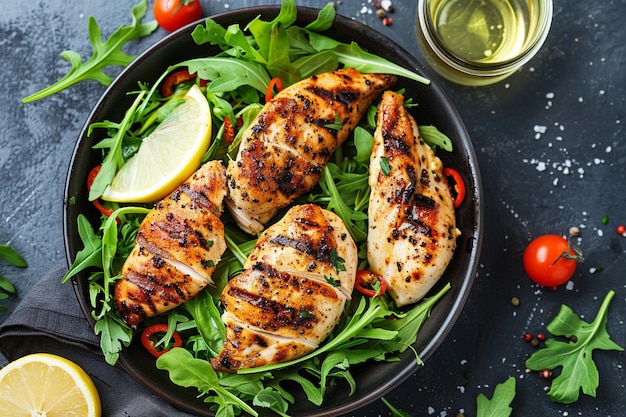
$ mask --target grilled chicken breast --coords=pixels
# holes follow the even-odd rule
[[[456,227],[453,200],[443,172],[443,164],[428,145],[421,140],[416,122],[403,105],[404,99],[402,95],[388,91],[383,94],[378,110],[373,152],[371,156],[369,183],[371,190],[369,206],[368,260],[372,271],[382,276],[387,282],[390,295],[398,307],[413,303],[423,298],[442,275],[453,255],[460,232]]]
[[[298,358],[316,349],[330,333],[340,318],[346,302],[353,290],[358,260],[357,248],[343,222],[333,213],[311,204],[292,207],[282,219],[264,231],[247,259],[244,272],[230,280],[224,289],[221,298],[224,311],[222,319],[226,326],[226,341],[222,350],[211,362],[214,369],[225,372],[283,362]]]
[[[280,208],[287,206],[296,198],[307,192],[318,182],[323,168],[337,147],[341,145],[356,125],[373,100],[385,89],[393,85],[398,77],[381,74],[362,74],[354,69],[343,69],[317,75],[294,84],[284,89],[265,105],[255,120],[244,133],[236,160],[230,162],[227,171],[230,201],[226,204],[241,228],[252,234],[258,233]]]
[[[212,283],[211,276],[226,247],[223,225],[219,218],[222,211],[222,203],[227,191],[224,165],[218,161],[210,161],[205,164],[184,183],[167,197],[156,203],[152,211],[146,215],[139,228],[135,247],[123,265],[121,272],[122,278],[116,283],[114,295],[117,308],[126,322],[134,327],[144,319],[167,311],[195,296],[207,285]]]

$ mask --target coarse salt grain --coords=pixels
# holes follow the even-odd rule
[[[546,132],[547,128],[546,126],[539,125],[535,125],[533,128],[534,131],[538,133],[542,133],[542,134]]]

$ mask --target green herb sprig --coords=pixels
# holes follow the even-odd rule
[[[584,394],[595,397],[599,382],[599,373],[592,356],[594,350],[610,350],[623,351],[623,348],[611,340],[606,328],[608,317],[608,309],[615,292],[611,290],[607,294],[593,322],[588,323],[579,318],[577,314],[568,306],[562,305],[558,314],[546,328],[552,335],[564,337],[568,340],[546,339],[546,347],[537,351],[527,359],[526,365],[529,369],[537,371],[548,369],[552,370],[561,367],[561,372],[552,382],[548,395],[551,400],[558,403],[569,404],[577,401],[581,390]]]
[[[28,266],[24,258],[20,255],[9,245],[3,244],[5,245],[0,245],[0,259],[3,259],[13,266],[24,268]],[[14,294],[16,291],[14,284],[9,280],[0,274],[0,301],[8,298],[10,294]],[[0,305],[0,312],[6,311],[6,307]]]
[[[132,24],[128,26],[121,26],[104,42],[102,38],[101,31],[93,15],[88,18],[88,34],[93,50],[93,56],[83,63],[81,56],[75,51],[67,50],[62,52],[61,56],[71,64],[71,68],[65,76],[53,84],[37,92],[22,99],[24,103],[35,101],[59,92],[79,82],[90,79],[97,81],[107,87],[112,81],[112,77],[105,73],[103,69],[108,66],[126,66],[136,58],[122,51],[122,47],[130,41],[151,34],[158,26],[156,22],[140,23],[146,14],[148,6],[148,0],[143,0],[132,8]]]
[[[381,401],[386,405],[390,412],[392,417],[411,417],[411,415],[407,412],[396,407],[383,397],[381,397]]]

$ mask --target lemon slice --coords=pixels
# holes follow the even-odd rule
[[[209,146],[211,135],[211,111],[207,100],[197,85],[193,85],[184,97],[185,101],[174,109],[149,136],[144,139],[139,149],[118,172],[111,183],[105,190],[102,196],[104,200],[119,202],[155,202],[166,196],[193,174],[200,165],[201,158]]]
[[[44,416],[87,417],[97,417],[101,415],[101,403],[96,387],[91,379],[83,369],[73,362],[56,355],[41,353],[36,353],[21,358],[10,363],[0,370],[0,415],[18,417]]]

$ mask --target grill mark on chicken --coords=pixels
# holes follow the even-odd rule
[[[250,127],[244,132],[236,160],[230,162],[227,171],[231,203],[227,201],[227,206],[242,229],[253,234],[260,232],[265,224],[282,208],[290,204],[293,200],[309,191],[319,181],[323,168],[337,147],[341,145],[358,122],[370,104],[382,91],[395,83],[397,77],[383,74],[362,74],[353,69],[344,69],[317,75],[285,88],[266,104]],[[337,118],[342,122],[342,128],[331,127]]]
[[[374,146],[371,157],[369,182],[371,189],[369,211],[368,260],[371,268],[374,272],[383,276],[388,283],[389,293],[397,305],[401,306],[419,301],[441,277],[451,258],[456,246],[456,238],[460,233],[456,227],[454,210],[450,191],[442,173],[443,163],[420,138],[417,125],[403,104],[404,98],[399,94],[388,91],[383,94],[378,110],[376,131],[374,135]],[[390,171],[389,175],[384,174],[380,165],[383,158],[387,159]]]
[[[358,259],[357,250],[343,223],[335,214],[312,204],[292,207],[282,219],[263,232],[244,264],[244,271],[229,281],[222,293],[221,300],[224,310],[222,317],[227,334],[223,350],[210,362],[217,371],[234,372],[240,369],[287,361],[303,356],[316,348],[330,333],[342,314],[346,301],[353,289]],[[344,260],[345,271],[337,271],[330,261],[330,254],[333,250]],[[342,284],[336,288],[328,282],[326,276]]]
[[[168,311],[195,296],[207,285],[212,283],[211,276],[225,248],[224,227],[219,218],[222,202],[227,190],[224,168],[220,161],[210,161],[198,170],[182,185],[161,201],[157,202],[142,222],[137,233],[136,244],[121,270],[122,278],[115,285],[114,297],[116,305],[123,319],[133,328],[146,318]]]

